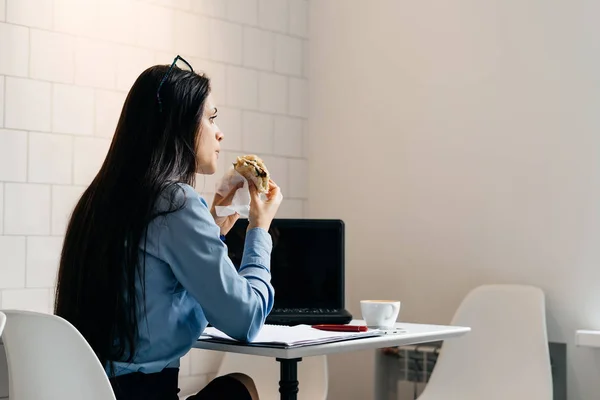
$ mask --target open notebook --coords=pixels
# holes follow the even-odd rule
[[[342,332],[326,331],[315,329],[308,325],[285,326],[273,325],[264,325],[256,337],[251,343],[251,345],[288,348],[318,344],[383,335],[386,332],[375,329],[362,332]],[[239,342],[213,327],[208,327],[199,339],[223,342]]]

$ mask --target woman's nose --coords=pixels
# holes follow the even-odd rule
[[[219,142],[223,140],[224,136],[224,135],[219,129],[216,134],[216,138]]]

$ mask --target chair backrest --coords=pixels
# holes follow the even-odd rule
[[[523,285],[485,285],[474,289],[463,300],[453,318],[452,324],[471,327],[472,331],[461,337],[445,341],[433,372],[420,400],[432,399],[491,400],[521,399],[536,400],[551,400],[553,396],[551,369],[546,325],[544,293],[539,288]]]
[[[7,318],[5,314],[1,312],[0,313],[0,338],[2,335],[3,331],[6,324],[6,320]]]
[[[9,399],[28,400],[45,398],[50,399],[73,400],[87,399],[94,400],[116,400],[104,369],[90,346],[80,333],[67,321],[57,316],[27,311],[3,310],[7,317],[7,322],[3,337],[9,372]]]
[[[279,400],[280,396],[278,383],[280,379],[280,366],[278,361],[271,357],[254,356],[248,355],[230,353],[226,353],[217,374],[219,376],[237,372],[246,374],[252,378],[257,388],[260,400]],[[313,357],[305,357],[298,364],[298,377],[299,385],[298,400],[326,400],[328,391],[328,379],[327,360],[326,356],[315,356]]]

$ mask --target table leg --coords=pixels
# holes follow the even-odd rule
[[[279,384],[280,400],[297,400],[298,386],[299,384],[297,374],[297,364],[302,360],[301,358],[287,359],[275,358],[280,364],[280,379]]]
[[[378,348],[375,352],[374,385],[374,400],[383,400],[396,399],[398,398],[397,389],[398,380],[397,365],[397,359],[386,355],[381,352]]]

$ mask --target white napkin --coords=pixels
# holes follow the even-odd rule
[[[223,177],[217,184],[215,192],[222,196],[226,196],[236,186],[242,181],[244,186],[237,190],[233,197],[231,205],[227,206],[216,206],[215,209],[218,216],[227,216],[235,214],[236,212],[241,216],[239,217],[247,218],[249,214],[250,202],[251,201],[248,186],[249,182],[232,167],[231,167]]]

